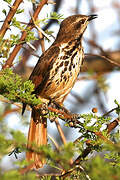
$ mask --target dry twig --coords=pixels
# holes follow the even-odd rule
[[[31,19],[26,28],[25,31],[22,32],[22,37],[21,35],[20,42],[22,43],[17,44],[10,55],[10,56],[7,60],[4,66],[3,67],[4,70],[7,66],[7,68],[12,66],[13,62],[14,59],[21,48],[22,48],[23,45],[22,41],[23,43],[27,35],[26,29],[29,28],[30,31],[34,26],[33,21],[34,20],[32,19],[36,20],[42,8],[46,3],[47,5],[47,1],[49,0],[43,0],[41,1],[40,2],[37,7],[33,15],[33,19],[31,17]]]
[[[5,34],[6,32],[9,28],[11,21],[17,10],[19,6],[23,1],[24,0],[15,0],[15,1],[12,7],[10,7],[10,10],[2,26],[0,30],[0,38],[2,38]]]

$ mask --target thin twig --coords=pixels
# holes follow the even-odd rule
[[[61,127],[59,123],[58,118],[56,118],[55,121],[55,123],[61,138],[64,145],[67,143],[65,136]]]
[[[89,147],[89,145],[75,161],[74,160],[73,166],[80,163],[85,157],[89,155],[89,153],[93,152],[92,151],[92,147]],[[107,125],[108,133],[108,134],[119,124],[120,120],[119,119],[115,119],[114,121]],[[108,142],[106,143],[113,145],[114,143],[106,138],[106,137],[103,136],[101,132],[95,132],[96,135],[100,138],[104,140],[106,141],[104,142]],[[82,137],[81,135],[80,140]],[[80,138],[76,139],[79,140],[79,139]]]
[[[79,77],[78,76],[77,80],[96,80],[100,78],[102,74],[103,75],[108,74],[105,72],[102,73],[99,73],[85,76]]]
[[[48,134],[49,139],[52,141],[57,150],[58,152],[59,150],[59,146],[57,142]]]
[[[36,48],[29,42],[25,43],[32,49],[35,51],[36,51]]]
[[[118,108],[114,108],[104,114],[103,117],[104,117],[116,110]]]
[[[22,108],[22,104],[13,102],[8,100],[9,99],[6,99],[0,96],[0,101],[4,103],[7,103],[12,104],[20,108]],[[28,106],[25,108],[30,111],[32,109]]]
[[[41,27],[35,24],[35,26],[39,33],[40,31],[50,42],[51,40],[47,34],[41,29],[43,28],[39,28]]]
[[[21,108],[22,107],[21,104],[12,102],[7,99],[0,96],[0,101],[6,103],[12,104],[16,105],[16,106]]]
[[[15,108],[7,110],[1,115],[1,118],[3,118],[7,116],[8,114],[18,112],[20,111],[20,108]]]
[[[114,145],[114,143],[103,135],[102,132],[98,131],[100,132],[95,132],[93,133],[101,139],[108,144]]]
[[[17,10],[19,6],[23,1],[24,0],[15,0],[15,1],[12,7],[11,7],[9,12],[0,30],[0,38],[4,37],[4,36],[6,32],[9,28],[11,21]]]
[[[49,110],[57,114],[58,114],[59,118],[64,119],[71,119],[73,117],[71,115],[66,113],[63,111],[56,109],[52,107],[48,107],[48,111]]]
[[[33,21],[34,20],[32,19],[36,20],[42,8],[46,3],[47,5],[47,1],[49,0],[44,0],[40,1],[40,2],[37,7],[33,15],[33,19],[31,17],[31,19],[26,28],[25,31],[23,31],[22,35],[19,41],[22,43],[18,43],[15,47],[10,55],[10,56],[7,60],[4,66],[3,65],[3,69],[7,67],[11,67],[13,63],[13,61],[20,49],[22,48],[23,44],[22,42],[24,42],[27,35],[27,33],[26,29],[30,28],[28,29],[31,30],[34,26]],[[31,25],[32,23],[33,25]]]
[[[91,53],[87,53],[87,55],[89,55],[89,56],[98,56],[99,58],[103,58],[104,60],[106,60],[111,63],[118,66],[118,67],[120,67],[120,63],[114,60],[113,60],[110,57],[109,58],[106,52],[104,52],[105,55],[97,55],[97,54],[91,54]],[[105,55],[106,55],[106,56]],[[107,56],[107,57],[106,56]]]
[[[62,175],[58,176],[63,179],[67,179],[65,178],[71,175],[70,174],[77,170],[78,172],[78,170],[84,173],[86,177],[87,180],[91,180],[88,174],[86,173],[84,168],[80,165],[76,165],[76,166],[71,169],[69,169],[66,173],[65,171]]]
[[[40,46],[41,44],[42,53],[46,52],[45,51],[45,46],[43,34],[40,32],[38,32],[40,37]]]
[[[114,128],[115,130],[116,126],[118,126],[120,121],[119,119],[115,119],[115,120],[107,125],[108,135]]]

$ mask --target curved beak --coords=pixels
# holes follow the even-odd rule
[[[98,15],[96,14],[92,15],[89,15],[88,17],[88,21],[90,21],[98,17]]]

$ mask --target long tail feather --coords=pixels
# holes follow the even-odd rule
[[[43,117],[44,118],[40,119],[40,116],[38,112],[33,109],[32,112],[32,116],[29,129],[28,138],[28,142],[27,146],[29,149],[33,149],[34,145],[37,145],[35,146],[40,147],[42,145],[46,145],[47,143],[47,119]],[[26,158],[28,162],[32,161],[33,163],[33,167],[32,165],[31,169],[35,169],[42,168],[45,163],[45,158],[41,155],[37,153],[34,152],[34,150],[32,151],[28,151],[26,154]],[[37,122],[39,123],[36,123]]]

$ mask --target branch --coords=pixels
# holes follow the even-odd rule
[[[101,139],[108,144],[114,145],[114,143],[102,134],[103,133],[99,131],[97,132],[92,132]]]
[[[108,116],[108,114],[112,113],[113,111],[117,110],[117,106],[116,108],[114,108],[104,114],[103,117]]]
[[[90,147],[88,146],[82,153],[74,162],[72,165],[72,166],[80,164],[80,163],[83,159],[89,155],[89,153],[91,153],[93,149],[91,146]],[[108,133],[108,134],[118,125],[119,125],[120,120],[119,119],[115,119],[115,120],[107,125]],[[101,132],[95,132],[95,136],[96,135],[100,138],[104,140],[105,140],[106,143],[113,145],[113,142],[109,140],[105,137],[103,136]],[[89,145],[91,145],[90,143],[89,141]]]
[[[25,31],[29,28],[30,31],[34,26],[33,21],[33,19],[36,20],[42,8],[46,3],[47,5],[48,0],[42,0],[38,5],[34,13],[32,18],[31,19],[26,28],[22,33],[22,35],[19,41],[21,42],[25,41],[25,39],[27,35],[27,31]],[[3,69],[11,67],[14,59],[21,48],[22,48],[23,44],[24,43],[18,43],[15,47],[10,55],[10,56],[3,67]]]
[[[92,40],[84,40],[88,42],[86,43],[88,43],[92,46],[100,50],[102,57],[101,55],[102,58],[107,60],[109,62],[118,66],[119,68],[120,66],[120,61],[116,61],[111,55],[111,52],[107,51],[104,51],[104,49],[94,41]]]
[[[72,128],[79,128],[78,126],[80,125],[80,121],[77,120],[77,116],[76,115],[76,120],[74,114],[73,115],[68,112],[68,113],[63,111],[65,110],[61,108],[60,110],[58,109],[56,109],[52,107],[48,107],[48,110],[56,113],[57,115],[58,113],[58,117],[62,118],[62,121],[64,117],[65,119],[63,120],[67,123],[69,118],[71,123],[72,121],[73,125]],[[85,157],[89,155],[93,150],[95,145],[93,145],[89,142],[91,141],[89,139],[86,143],[88,147],[85,148],[87,149],[84,149],[81,155],[72,163],[70,163],[72,168],[73,167],[79,165],[81,161],[83,161]],[[100,132],[95,132],[89,131],[93,133],[101,139],[108,144],[114,145],[113,142],[106,138],[102,133],[102,132],[98,131]],[[115,120],[109,124],[107,125],[108,133],[108,134],[119,124],[119,120],[117,119]],[[30,170],[30,167],[34,164],[32,164],[30,165],[25,168],[21,170],[21,173],[24,173]],[[33,151],[39,154],[39,153],[43,153],[41,152],[37,152],[36,149],[27,148],[27,150],[32,151]],[[35,108],[37,108],[38,111],[40,108],[40,106],[35,106]],[[26,145],[23,145],[23,147],[26,147]],[[66,172],[62,175],[64,175],[68,172]],[[54,105],[56,105],[55,103]]]
[[[69,126],[73,128],[79,128],[78,124],[79,125],[81,125],[80,121],[76,119],[80,117],[80,115],[78,114],[74,114],[67,112],[66,112],[63,110],[57,109],[52,107],[48,107],[47,109],[52,112],[53,112],[58,115],[59,118],[65,122],[69,123]],[[117,119],[114,120],[114,121],[107,125],[108,133],[109,133],[119,124],[119,120]],[[8,103],[13,104],[20,108],[22,107],[22,105],[18,103],[12,102],[7,99],[0,97],[0,101],[5,102],[3,103]],[[98,136],[102,138],[103,140],[104,138],[100,133],[102,132],[92,132],[94,133]],[[117,109],[115,108],[111,110],[102,116],[105,116],[112,112],[113,111]],[[40,109],[41,104],[39,107],[39,105],[34,107],[36,110]],[[31,110],[32,109],[28,106],[27,105],[27,110]]]
[[[4,112],[1,116],[1,119],[5,117],[11,113],[15,113],[20,112],[20,108],[12,108],[14,109],[9,109]]]
[[[15,0],[15,1],[12,7],[11,7],[9,12],[0,30],[0,38],[3,38],[6,32],[9,28],[9,26],[13,17],[15,14],[19,6],[23,1],[24,0]]]
[[[55,121],[56,126],[60,135],[62,141],[64,145],[67,143],[64,133],[59,123],[58,118],[56,118]]]
[[[120,122],[120,120],[119,119],[115,119],[114,121],[107,125],[108,135],[114,128],[115,130],[116,126],[118,126]]]
[[[92,71],[93,72],[100,73],[111,72],[115,67],[119,67],[120,65],[120,52],[119,50],[117,51],[106,52],[108,55],[109,53],[109,58],[105,56],[101,55],[103,56],[92,54],[85,54],[85,59],[82,66],[81,67],[81,72],[88,72]]]

